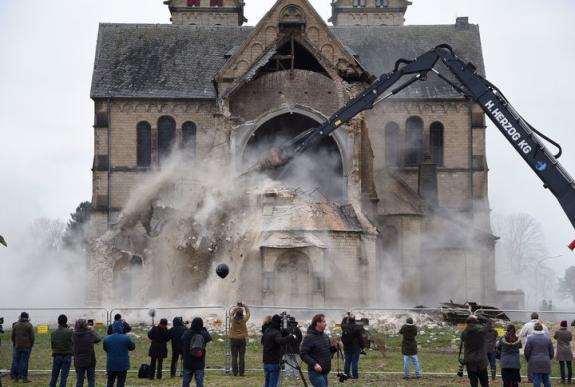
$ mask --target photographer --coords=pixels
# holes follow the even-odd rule
[[[285,353],[283,354],[284,370],[286,378],[292,377],[297,380],[298,378],[299,356],[300,350],[300,346],[303,339],[303,335],[296,322],[294,318],[290,318],[288,325],[287,333],[292,334],[296,336],[296,340],[286,344],[285,349]],[[281,332],[285,335],[283,331]]]
[[[247,326],[246,324],[250,317],[249,307],[245,304],[241,302],[238,302],[236,307],[231,310],[230,315],[231,325],[229,333],[232,362],[232,372],[234,376],[244,376],[245,362],[246,341],[248,336]],[[238,354],[239,356],[239,365],[238,362]]]
[[[410,377],[410,361],[412,362],[415,370],[415,375],[418,380],[421,376],[421,371],[417,353],[418,349],[416,338],[418,332],[418,328],[414,323],[412,318],[408,317],[405,324],[400,329],[399,333],[402,337],[401,348],[404,360],[404,379],[408,380]]]
[[[363,336],[362,327],[356,323],[355,316],[348,312],[347,314],[343,319],[341,325],[342,333],[341,340],[344,346],[344,356],[345,354],[344,371],[345,375],[354,379],[358,379],[358,366],[360,354],[365,347]],[[351,369],[351,375],[350,372],[350,367]]]
[[[315,387],[323,387],[328,385],[328,375],[331,369],[331,354],[336,352],[342,346],[340,341],[333,345],[331,345],[329,337],[324,333],[327,323],[323,314],[318,314],[313,317],[306,336],[303,341],[301,348],[301,358],[308,366],[308,373],[311,384]]]
[[[186,329],[183,321],[182,317],[175,317],[173,320],[173,326],[169,330],[169,334],[171,342],[172,350],[172,355],[170,371],[170,375],[172,378],[176,376],[177,364],[179,358],[182,354],[182,336]]]
[[[281,316],[277,314],[273,316],[262,337],[261,342],[263,346],[263,360],[265,376],[265,387],[276,387],[279,381],[280,367],[282,351],[282,345],[297,341],[296,335],[292,334],[283,337],[280,330],[282,320]]]
[[[122,323],[123,331],[124,332],[121,332],[125,334],[131,331],[131,326],[124,320],[123,320],[121,315],[119,314],[115,314],[114,319],[114,323],[108,326],[107,330],[107,334],[110,335],[114,333],[113,330],[113,324],[117,322],[119,321]]]
[[[469,380],[472,387],[477,387],[479,382],[482,387],[489,387],[489,380],[487,371],[488,363],[486,343],[486,334],[488,329],[487,324],[488,320],[481,316],[470,315],[466,321],[466,327],[462,333],[461,338],[464,349],[463,363],[466,367]]]

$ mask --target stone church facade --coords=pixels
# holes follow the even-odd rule
[[[192,155],[189,168],[197,168],[206,158],[217,159],[221,166],[241,173],[258,143],[277,135],[280,127],[288,138],[322,122],[382,73],[391,71],[397,58],[413,58],[443,42],[452,45],[459,56],[472,62],[484,73],[479,28],[461,17],[452,25],[404,26],[404,14],[411,3],[406,0],[333,0],[329,27],[307,0],[279,0],[254,27],[245,27],[242,0],[167,0],[172,24],[100,24],[91,92],[95,110],[92,215],[91,232],[95,238],[114,228],[131,194],[150,171],[161,170],[162,160],[174,146],[186,147]],[[485,122],[482,110],[437,78],[412,85],[401,94],[361,114],[335,131],[320,147],[337,155],[333,169],[337,176],[324,191],[329,193],[313,200],[299,200],[295,192],[267,192],[258,202],[264,218],[255,249],[246,256],[245,271],[257,275],[248,288],[240,284],[238,298],[261,305],[356,306],[433,304],[449,300],[494,303],[495,295],[494,237],[490,228],[485,151]],[[139,247],[111,249],[106,257],[90,256],[89,301],[97,303],[112,299],[121,291],[114,283],[128,271],[154,265],[144,240]],[[203,272],[182,287],[192,293],[209,273]]]

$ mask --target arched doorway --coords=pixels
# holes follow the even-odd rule
[[[296,251],[288,251],[279,257],[276,261],[274,271],[274,297],[275,305],[282,306],[307,306],[312,295],[312,272],[311,263],[308,257],[303,253]]]
[[[332,137],[328,136],[319,143],[299,156],[286,166],[275,170],[265,171],[266,175],[275,180],[279,180],[289,188],[308,195],[315,201],[344,201],[346,197],[346,182],[343,171],[343,161],[337,144]],[[292,139],[299,134],[310,128],[319,126],[318,122],[307,116],[296,113],[286,113],[274,117],[264,123],[252,134],[245,148],[242,159],[244,166],[249,167],[270,154],[270,150]]]
[[[125,256],[114,263],[113,270],[113,287],[115,300],[122,302],[127,302],[134,299],[134,287],[138,282],[138,278],[142,271],[143,261],[141,257],[136,255],[130,256]]]

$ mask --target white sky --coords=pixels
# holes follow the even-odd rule
[[[10,236],[39,217],[61,218],[64,222],[80,202],[91,199],[91,166],[93,154],[93,104],[89,96],[98,22],[169,23],[169,13],[162,0],[0,0],[0,45],[2,56],[0,64],[0,166],[2,173],[0,181],[0,233],[10,242]],[[469,16],[470,22],[480,25],[487,77],[503,91],[519,112],[533,125],[562,144],[565,150],[560,162],[575,175],[575,148],[571,112],[575,107],[575,81],[571,70],[575,64],[574,50],[575,28],[572,23],[575,12],[574,0],[413,0],[406,14],[406,24],[453,24],[457,16]],[[575,232],[552,194],[542,188],[542,184],[494,126],[490,126],[488,134],[488,162],[490,169],[490,197],[492,210],[499,213],[525,212],[532,215],[542,224],[548,243],[549,255],[563,254],[562,258],[547,262],[561,273],[564,268],[575,263],[572,253],[565,247],[575,236]],[[272,0],[245,0],[248,25],[254,25],[273,4]],[[311,0],[312,4],[325,20],[331,15],[330,0]]]

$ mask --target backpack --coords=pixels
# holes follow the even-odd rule
[[[138,371],[138,378],[140,379],[144,379],[148,378],[149,370],[150,366],[147,364],[141,364]]]
[[[190,341],[190,354],[192,357],[199,358],[203,357],[205,349],[205,341],[203,335],[199,333],[195,333],[191,338]]]

